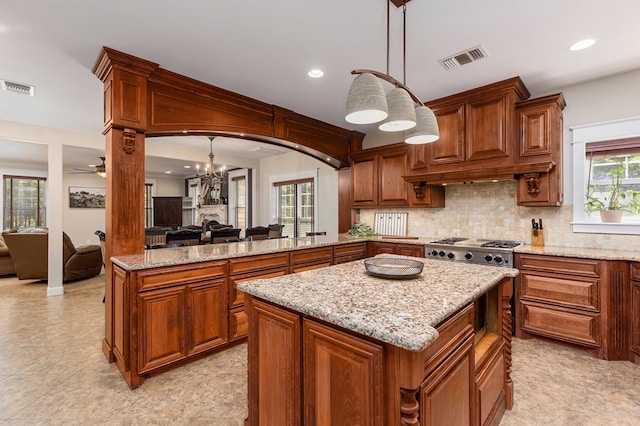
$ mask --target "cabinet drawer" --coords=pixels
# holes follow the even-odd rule
[[[517,261],[516,266],[519,269],[534,269],[540,271],[546,271],[556,273],[579,275],[593,277],[599,277],[600,273],[600,261],[594,260],[564,257],[521,254],[516,254]]]
[[[338,245],[334,247],[334,253],[335,257],[346,257],[353,258],[357,256],[362,256],[358,258],[366,257],[367,250],[366,245],[366,241],[361,243],[346,244],[344,245]]]
[[[218,278],[226,275],[227,271],[227,260],[208,263],[200,263],[148,270],[145,270],[138,273],[138,289],[141,291],[162,287],[166,287]]]
[[[242,282],[262,278],[272,278],[282,276],[287,274],[288,267],[281,267],[264,272],[263,271],[250,273],[247,274],[230,276],[229,281],[229,306],[232,307],[239,306],[244,304],[244,293],[237,290],[237,285]]]
[[[324,247],[309,249],[295,250],[291,252],[291,266],[305,263],[326,263],[331,264],[333,257],[333,247],[329,246]]]
[[[333,262],[327,261],[324,262],[320,263],[313,262],[313,263],[293,265],[291,267],[291,273],[296,273],[311,270],[331,266]]]
[[[247,336],[248,332],[248,317],[244,309],[241,305],[240,307],[229,310],[229,331],[230,341],[237,340]]]
[[[266,255],[252,256],[231,259],[229,262],[229,274],[231,275],[244,273],[279,267],[287,267],[289,263],[289,252],[283,252],[281,253],[275,253]]]
[[[396,253],[399,255],[411,256],[416,257],[425,257],[425,245],[409,244],[397,244]]]
[[[588,278],[564,277],[559,275],[549,276],[526,273],[521,274],[521,282],[520,295],[521,299],[526,299],[552,303],[568,307],[574,307],[599,312],[600,308],[599,293],[599,283],[598,279]]]
[[[522,311],[522,329],[532,334],[541,335],[557,339],[590,347],[601,347],[600,315],[594,313],[582,312],[565,308],[539,304],[525,301],[521,301]]]

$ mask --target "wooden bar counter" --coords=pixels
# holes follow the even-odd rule
[[[335,424],[398,425],[471,425],[498,424],[505,409],[511,409],[513,402],[513,388],[511,380],[511,315],[509,303],[517,270],[424,259],[424,271],[416,278],[399,281],[367,275],[362,260],[281,277],[245,281],[237,286],[245,294],[244,301],[249,317],[249,424],[327,425]]]

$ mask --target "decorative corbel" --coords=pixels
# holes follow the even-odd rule
[[[527,186],[527,193],[532,197],[536,197],[540,194],[539,181],[540,173],[526,173],[522,176],[525,178]]]
[[[126,154],[130,154],[134,152],[136,148],[136,131],[132,129],[124,129],[123,134],[123,147],[122,145],[123,150]]]
[[[416,197],[418,200],[422,200],[424,197],[424,189],[426,185],[426,181],[421,181],[419,182],[412,182],[412,186],[415,193]]]

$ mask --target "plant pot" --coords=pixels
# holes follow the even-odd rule
[[[601,221],[604,223],[620,223],[622,219],[623,210],[602,210],[600,211]]]

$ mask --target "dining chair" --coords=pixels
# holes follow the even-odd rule
[[[183,229],[176,231],[168,231],[165,236],[165,244],[180,243],[186,245],[197,245],[201,244],[202,236],[202,230],[197,230]]]
[[[284,226],[285,225],[279,224],[270,224],[268,225],[269,233],[268,238],[274,238],[281,237]]]
[[[306,232],[306,236],[317,236],[326,235],[326,231],[317,231],[313,232]]]
[[[239,237],[241,230],[240,228],[211,228],[210,231],[210,240],[212,244],[222,243],[227,242],[239,241],[241,237]]]
[[[268,238],[269,236],[270,230],[268,227],[262,226],[255,226],[257,227],[247,228],[245,231],[245,237],[249,237],[253,240],[263,240]]]

